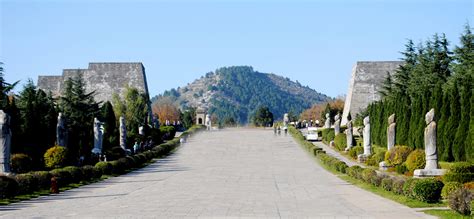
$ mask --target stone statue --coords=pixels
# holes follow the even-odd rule
[[[414,176],[419,177],[427,177],[438,176],[442,175],[447,171],[442,169],[438,169],[437,148],[436,142],[437,132],[437,125],[435,121],[434,122],[435,114],[434,109],[431,109],[425,116],[425,121],[427,125],[424,132],[425,154],[426,164],[424,169],[418,169],[414,171]]]
[[[144,136],[145,135],[144,126],[139,126],[139,130],[138,128],[139,132],[139,136],[140,135]]]
[[[283,120],[285,128],[286,127],[287,127],[289,122],[289,118],[288,113],[285,113],[284,116]]]
[[[334,117],[335,122],[334,126],[335,134],[336,135],[340,134],[340,125],[341,121],[340,118],[340,114],[338,113],[335,117],[335,119]]]
[[[206,114],[205,119],[205,124],[207,128],[207,130],[211,130],[211,126],[212,124],[209,114]]]
[[[370,140],[371,142],[370,129],[370,119],[368,115],[367,117],[365,117],[363,121],[364,125],[363,134],[363,139],[364,155],[368,155],[367,156],[371,154],[371,145]]]
[[[12,132],[11,134],[10,122],[10,118],[8,114],[4,113],[4,111],[0,109],[0,126],[1,130],[0,143],[1,150],[0,159],[0,173],[8,173],[10,172],[10,168],[11,138]]]
[[[391,114],[388,119],[387,136],[387,150],[389,150],[394,147],[395,143],[396,127],[395,118],[395,114]]]
[[[127,133],[125,119],[122,115],[120,118],[120,125],[119,129],[120,133],[120,145],[124,151],[125,149],[126,151],[126,141]]]
[[[67,129],[65,119],[61,112],[59,114],[57,119],[56,136],[56,140],[58,145],[60,146],[67,147],[67,138],[68,134],[67,133]]]
[[[347,128],[345,132],[346,132],[346,140],[347,146],[345,150],[348,151],[353,147],[353,133],[352,122],[350,119],[347,123]]]
[[[326,113],[326,119],[324,128],[330,128],[330,114],[328,113]]]
[[[97,154],[102,154],[102,150],[103,134],[103,123],[101,122],[96,118],[94,118],[94,147],[92,151],[92,153]]]

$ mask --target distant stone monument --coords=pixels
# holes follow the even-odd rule
[[[328,113],[326,113],[326,119],[324,128],[330,128],[330,114]]]
[[[389,150],[394,147],[395,143],[396,130],[395,115],[396,114],[393,114],[389,116],[388,120],[388,124],[389,124],[387,128],[387,149]]]
[[[144,126],[139,126],[139,130],[138,128],[139,132],[139,135],[144,136],[145,136]]]
[[[92,151],[92,153],[98,155],[102,154],[103,133],[103,123],[101,122],[96,118],[94,118],[94,147]]]
[[[119,129],[120,133],[120,147],[124,150],[126,151],[126,141],[127,133],[125,119],[122,115],[120,118],[120,125]]]
[[[346,132],[346,140],[347,146],[345,150],[345,151],[349,151],[353,146],[353,131],[352,122],[350,119],[347,123],[347,128],[345,132]]]
[[[361,162],[365,162],[367,159],[371,154],[371,147],[370,124],[370,120],[369,116],[368,116],[364,118],[363,123],[364,121],[363,138],[363,143],[364,153],[359,155],[358,156],[358,161]]]
[[[212,126],[211,121],[209,114],[206,114],[205,119],[205,124],[207,128],[207,130],[211,130],[211,124]]]
[[[340,133],[340,125],[341,121],[340,119],[340,115],[339,113],[335,116],[334,120],[335,119],[334,129],[335,131],[335,135],[341,134]]]
[[[59,113],[58,116],[57,120],[56,135],[56,141],[59,146],[67,147],[67,136],[68,136],[66,124],[64,116],[63,117],[62,113]]]
[[[283,120],[285,128],[286,127],[287,127],[289,123],[289,118],[288,113],[285,113],[284,116]]]
[[[10,125],[10,118],[8,114],[4,113],[4,111],[0,109],[0,129],[1,127],[0,135],[1,133],[0,140],[0,146],[1,150],[0,157],[0,173],[6,174],[10,173],[10,166],[11,144],[11,134],[12,136]]]
[[[205,125],[205,121],[206,111],[205,109],[200,107],[196,111],[196,125]]]
[[[444,174],[447,171],[443,169],[438,169],[437,147],[436,142],[437,144],[436,134],[437,136],[437,125],[434,120],[435,114],[434,109],[431,109],[425,116],[425,121],[427,125],[424,132],[425,152],[426,164],[424,169],[418,169],[414,171],[414,176],[419,177],[426,177],[439,176]]]

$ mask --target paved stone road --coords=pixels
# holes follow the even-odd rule
[[[280,217],[365,218],[416,218],[428,216],[414,210],[365,191],[349,184],[326,171],[315,163],[292,139],[289,135],[274,136],[273,130],[241,129],[228,129],[220,131],[200,133],[192,138],[173,155],[138,171],[98,183],[71,190],[60,194],[0,207],[0,216],[5,218],[46,217],[85,217],[89,218],[118,217],[126,218],[131,217],[262,217],[276,218]]]

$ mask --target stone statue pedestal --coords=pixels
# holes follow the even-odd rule
[[[370,155],[363,154],[359,154],[357,157],[357,161],[360,163],[365,163],[369,157]]]
[[[432,177],[441,176],[445,174],[446,172],[446,170],[444,169],[416,169],[414,172],[414,177],[420,178],[425,177]]]
[[[385,161],[383,161],[379,163],[379,170],[386,171],[387,171],[390,166],[388,164],[387,165]]]

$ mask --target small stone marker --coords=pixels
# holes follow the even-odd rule
[[[334,129],[335,131],[335,135],[341,134],[340,133],[340,125],[341,121],[340,119],[340,115],[339,113],[335,116],[334,120],[335,119]]]
[[[120,135],[120,145],[122,148],[122,149],[126,151],[126,138],[127,136],[126,131],[127,133],[125,119],[122,115],[120,118],[120,129],[119,127]]]
[[[0,173],[5,174],[11,173],[10,172],[10,165],[11,145],[11,134],[12,136],[10,125],[10,116],[7,114],[2,110],[0,110],[0,146],[1,150],[0,157]]]
[[[353,131],[352,122],[350,119],[347,123],[347,128],[345,132],[346,132],[346,140],[347,146],[345,150],[345,151],[349,151],[353,146]]]
[[[366,161],[367,159],[371,154],[371,143],[370,128],[370,120],[369,116],[368,116],[364,118],[363,123],[364,121],[363,138],[363,143],[364,153],[359,155],[358,156],[358,161],[362,163]]]
[[[58,145],[60,146],[67,147],[67,137],[68,135],[66,126],[66,122],[64,117],[61,112],[60,114],[59,112],[57,120],[56,135],[56,140]]]
[[[437,144],[436,134],[437,136],[437,125],[434,119],[435,113],[433,108],[425,115],[425,121],[427,125],[424,132],[425,152],[426,164],[424,169],[418,169],[414,171],[414,177],[426,177],[439,176],[444,174],[447,171],[443,169],[438,169],[437,147],[436,142]]]

